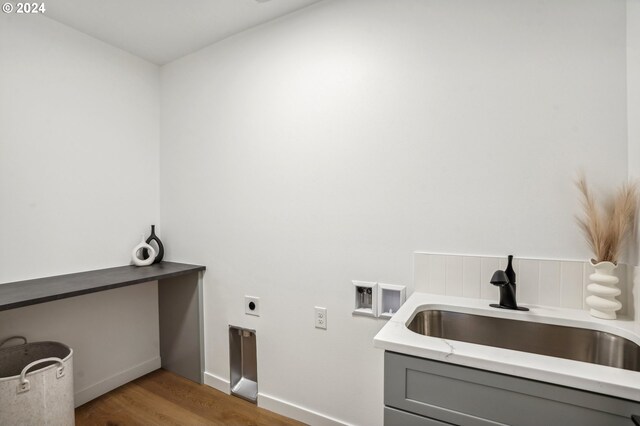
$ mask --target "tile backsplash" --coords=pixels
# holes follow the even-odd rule
[[[421,252],[414,252],[413,273],[415,291],[462,297],[489,299],[493,301],[499,301],[499,289],[489,282],[494,271],[506,268],[507,262],[506,256],[502,257],[440,254]],[[589,275],[593,273],[593,268],[588,262],[568,260],[550,260],[519,258],[514,258],[513,266],[517,276],[517,299],[519,303],[578,309],[588,309],[584,300],[588,294],[586,287],[590,282]],[[634,318],[634,298],[631,290],[633,279],[630,275],[633,269],[621,263],[615,271],[620,280],[618,286],[623,293],[617,298],[624,305],[618,313],[620,317]]]

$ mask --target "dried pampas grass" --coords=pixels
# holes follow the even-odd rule
[[[638,209],[639,197],[637,184],[624,184],[617,192],[614,198],[601,208],[587,185],[585,177],[581,176],[575,183],[582,195],[582,203],[585,217],[577,217],[577,221],[587,241],[595,256],[594,263],[607,261],[617,264],[623,245],[627,238],[633,231]]]

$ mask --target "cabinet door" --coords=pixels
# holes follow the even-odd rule
[[[387,426],[450,426],[450,424],[441,422],[440,421],[417,415],[394,409],[389,407],[385,407],[384,412],[384,425]]]
[[[486,371],[388,352],[385,355],[385,405],[449,423],[464,426],[499,425],[528,426],[550,425],[609,426],[633,426],[631,415],[640,412],[640,404],[634,402],[578,390]]]

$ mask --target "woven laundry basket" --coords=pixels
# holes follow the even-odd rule
[[[72,349],[62,343],[54,342],[38,342],[28,343],[23,336],[15,336],[0,342],[0,426],[41,426],[74,426],[74,406]],[[12,339],[22,339],[25,343],[8,347],[1,347]]]

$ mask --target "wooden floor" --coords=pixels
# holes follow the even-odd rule
[[[198,384],[167,371],[160,369],[129,383],[77,408],[75,414],[77,426],[92,425],[124,426],[133,425],[200,425],[259,426],[264,425],[283,426],[304,424],[258,407],[248,402],[216,390],[208,386]]]

